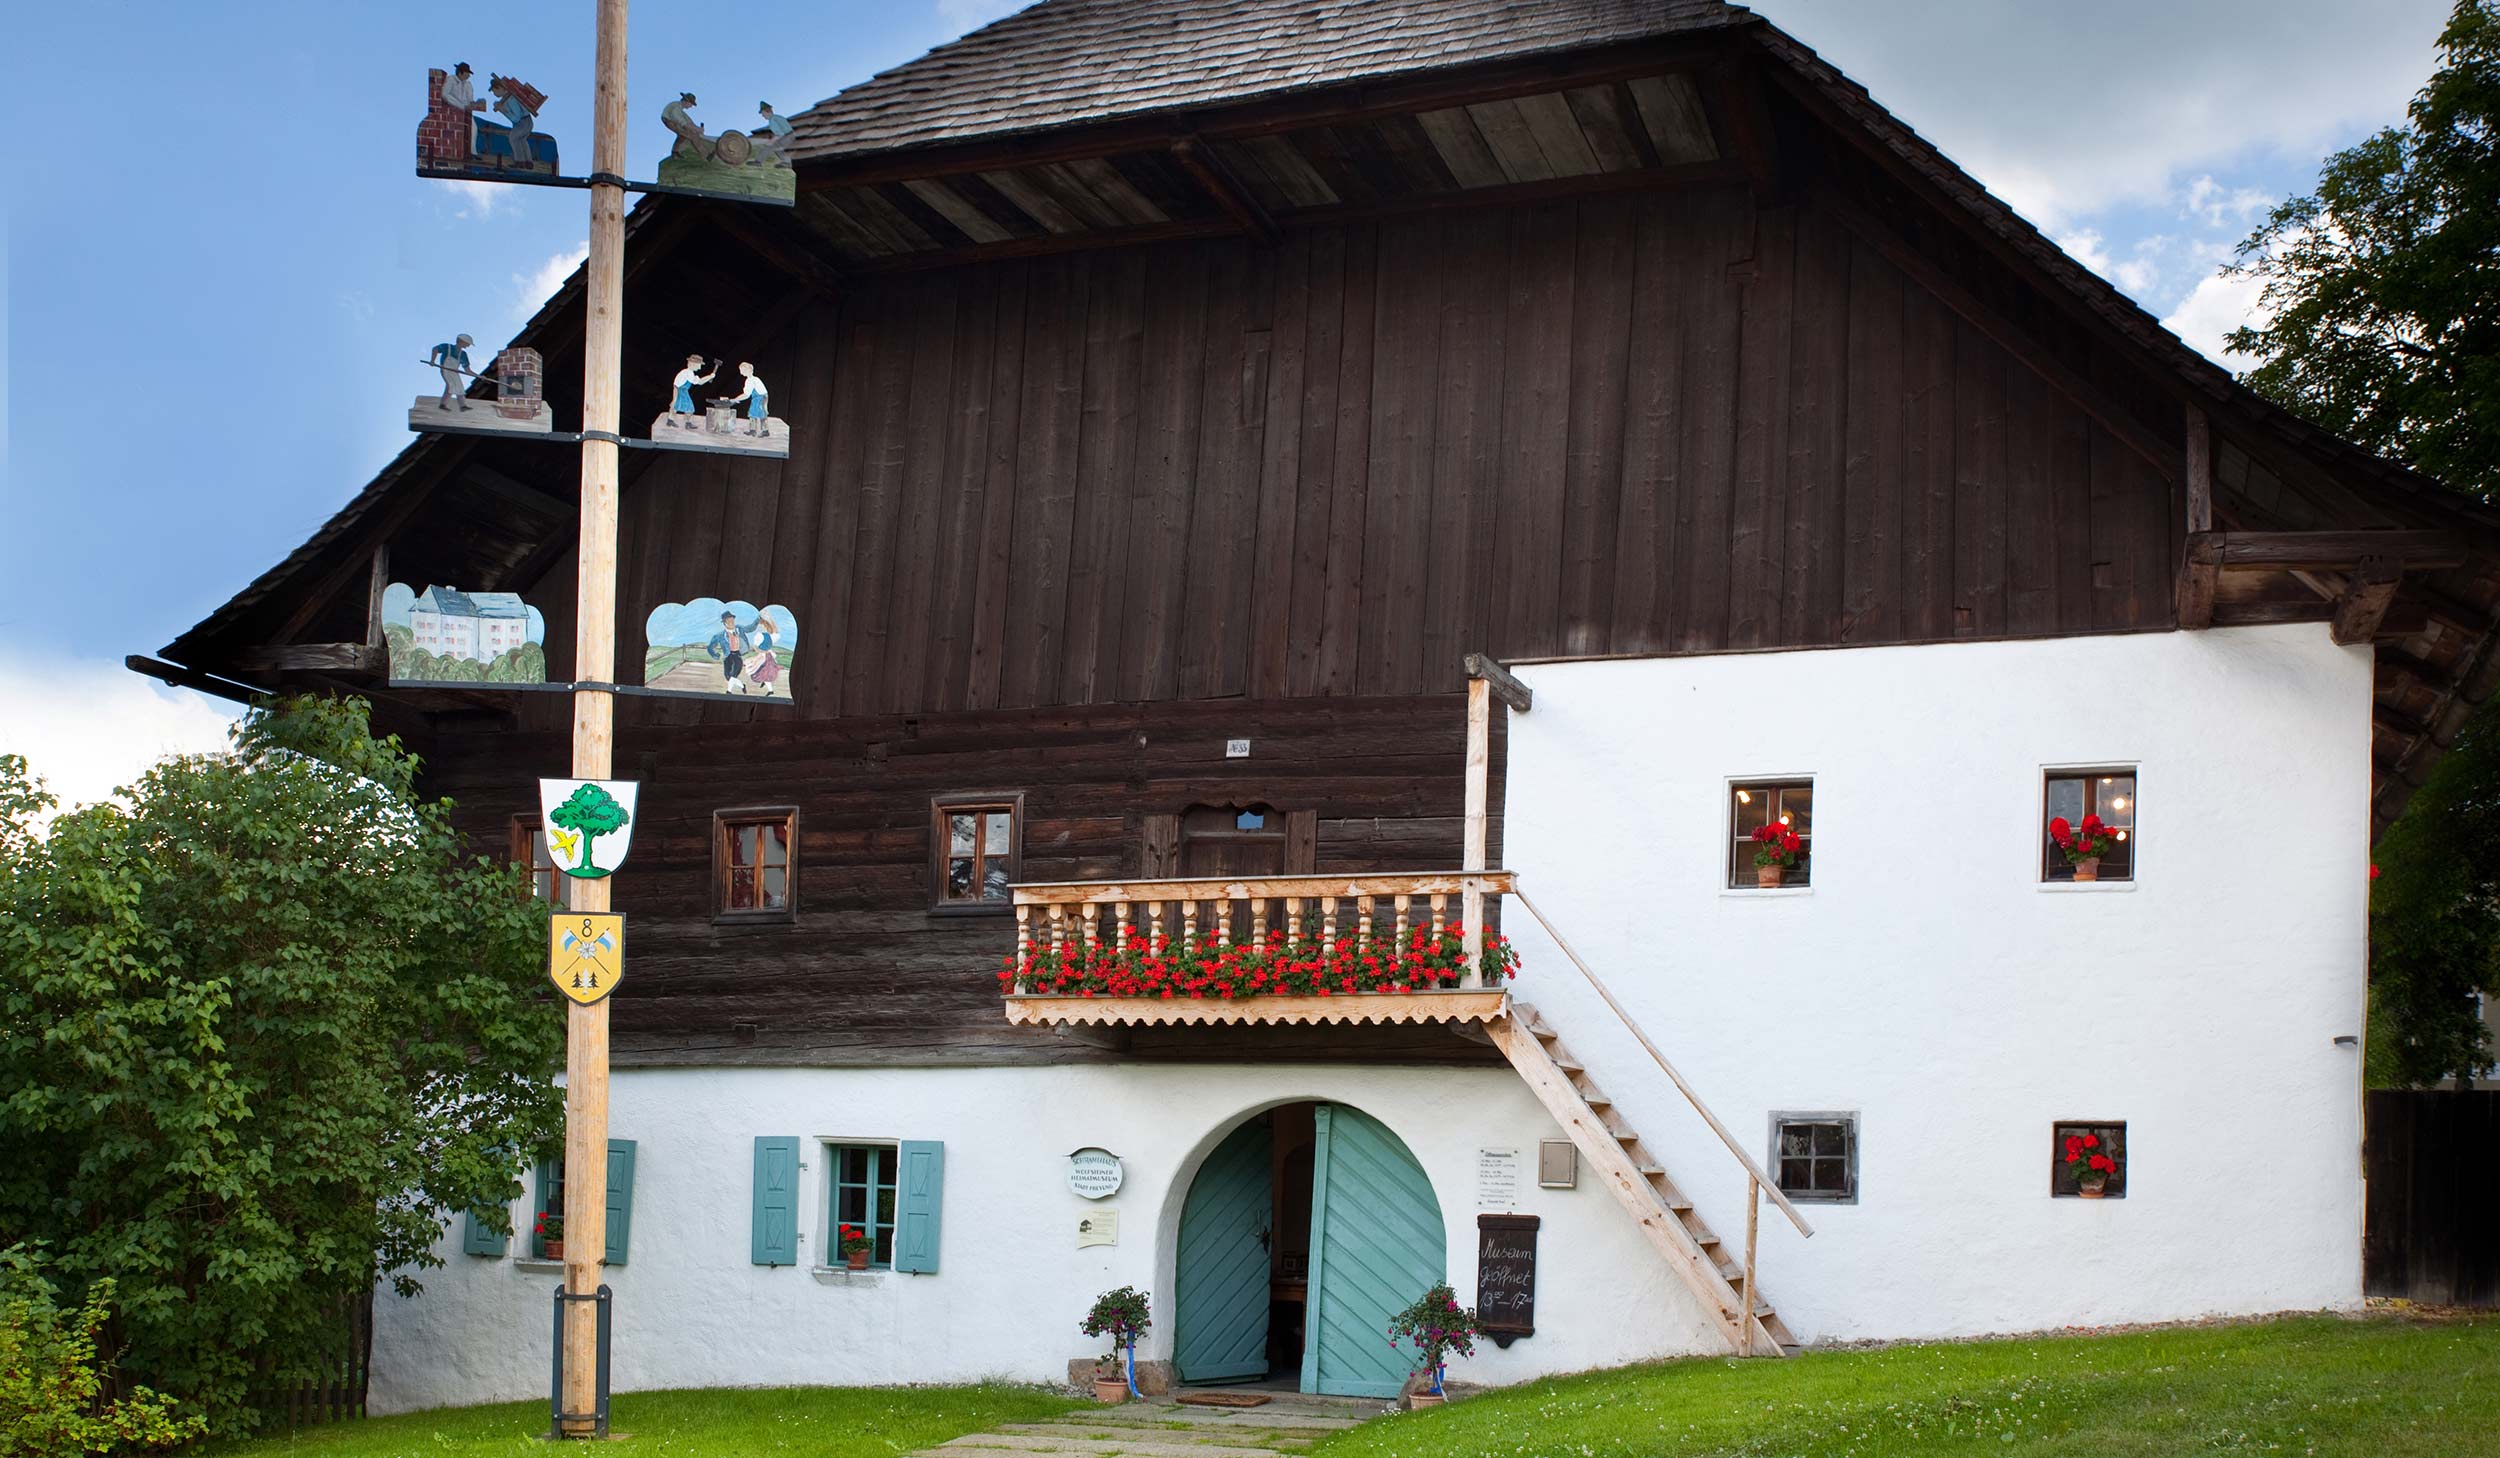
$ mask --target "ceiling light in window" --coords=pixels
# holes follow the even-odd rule
[[[1792,815],[1788,812],[1782,812],[1779,817],[1780,822],[1784,825],[1792,823]]]
[[[2115,832],[2115,839],[2120,842],[2125,842],[2128,838],[2128,832],[2122,829]]]
[[[2130,801],[2124,796],[2115,796],[2112,801],[2113,809],[2123,811],[2127,809]]]
[[[1737,801],[1741,804],[1749,804],[1753,801],[1750,792],[1740,787],[1736,792]]]

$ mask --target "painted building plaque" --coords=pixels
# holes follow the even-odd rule
[[[565,875],[579,879],[601,879],[622,866],[632,837],[639,782],[541,778],[539,782],[543,829],[549,861]]]
[[[543,684],[546,677],[543,616],[514,593],[465,591],[438,584],[417,591],[402,583],[387,584],[382,601],[383,626],[393,683]]]
[[[1118,1156],[1098,1147],[1085,1147],[1069,1154],[1068,1182],[1069,1190],[1083,1198],[1097,1200],[1108,1198],[1120,1189],[1124,1179],[1124,1167]]]

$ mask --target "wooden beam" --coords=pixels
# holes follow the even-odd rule
[[[1185,137],[1171,144],[1170,155],[1237,225],[1271,247],[1280,239],[1275,221],[1214,153],[1210,152],[1197,137]]]
[[[239,704],[251,705],[272,692],[209,673],[141,655],[126,655],[124,662],[126,669],[173,686],[187,688]]]
[[[1815,201],[1873,247],[1907,277],[2000,346],[2146,462],[2166,480],[2177,480],[2183,468],[2175,446],[2159,438],[2082,374],[2067,365],[1902,239],[1887,225],[1829,187],[1816,189]]]
[[[390,558],[387,544],[377,544],[372,552],[369,577],[366,645],[377,650],[384,649],[386,642],[384,627],[384,601],[390,581]]]
[[[2214,527],[2214,506],[2210,423],[2205,411],[2192,402],[2184,407],[2185,452],[2183,480],[2187,533],[2210,532]]]
[[[2349,571],[2369,558],[2383,558],[2406,570],[2429,570],[2460,567],[2468,560],[2463,538],[2456,533],[2436,530],[2364,529],[2360,530],[2223,532],[2221,564],[2225,569],[2261,568],[2278,570]]]
[[[2404,569],[2394,560],[2373,556],[2362,561],[2335,605],[2331,623],[2331,639],[2340,646],[2367,643],[2375,637],[2393,601]]]
[[[2182,630],[2195,630],[2210,627],[2214,620],[2216,591],[2222,553],[2222,534],[2208,530],[2192,532],[2187,537],[2174,590],[2174,603],[2177,625]]]
[[[816,250],[778,236],[777,226],[752,218],[744,205],[729,203],[706,208],[713,221],[760,256],[804,283],[812,292],[826,299],[838,299],[842,292],[842,273],[833,261]]]
[[[294,671],[357,674],[378,674],[386,663],[387,653],[372,643],[324,643],[266,644],[237,649],[232,658],[236,668],[249,672],[275,672]]]
[[[1481,654],[1469,654],[1464,657],[1463,664],[1469,679],[1484,681],[1495,697],[1499,698],[1515,712],[1525,713],[1531,710],[1533,698],[1532,690],[1492,658]]]
[[[1786,201],[1774,130],[1756,68],[1748,61],[1732,56],[1710,69],[1706,88],[1719,154],[1736,162],[1765,205],[1777,205]]]

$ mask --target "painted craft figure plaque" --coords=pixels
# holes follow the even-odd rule
[[[474,371],[468,351],[475,341],[463,332],[429,349],[423,362],[438,373],[442,384],[439,394],[418,396],[410,408],[409,425],[411,430],[481,434],[552,434],[553,415],[543,398],[543,357],[534,348],[506,348],[495,357],[492,374]],[[494,399],[472,399],[466,394],[469,380],[491,379],[497,388]]]
[[[624,864],[632,838],[639,782],[541,778],[539,782],[543,830],[550,862],[564,875],[578,879],[603,879]]]
[[[739,361],[732,376],[738,392],[698,399],[694,391],[723,377],[721,360],[690,354],[671,382],[670,407],[652,422],[651,440],[663,448],[742,453],[787,458],[791,433],[785,421],[770,414],[770,390],[750,362]]]
[[[558,175],[558,148],[554,139],[537,131],[535,119],[547,100],[542,91],[514,77],[490,76],[485,99],[479,97],[472,67],[461,61],[450,71],[429,69],[427,111],[417,134],[417,171],[424,176],[526,181]]]
[[[788,701],[795,689],[792,680],[796,641],[795,618],[785,606],[773,605],[759,608],[745,601],[727,601],[706,597],[682,604],[664,603],[650,614],[646,624],[647,649],[644,686],[651,691]]]
[[[792,125],[774,111],[769,102],[759,104],[759,125],[746,133],[732,129],[713,137],[689,114],[698,103],[693,93],[685,92],[662,108],[662,121],[675,138],[670,155],[658,167],[658,181],[662,186],[787,204],[796,202],[795,171],[784,153]]]
[[[544,684],[546,677],[543,616],[514,593],[466,592],[436,584],[418,592],[401,583],[390,583],[383,595],[383,628],[389,652],[391,680],[395,683]]]

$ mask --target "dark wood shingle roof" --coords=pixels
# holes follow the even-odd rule
[[[1154,0],[1043,0],[857,85],[797,116],[791,153],[799,159],[827,159],[1040,130],[1432,70],[1715,28],[1753,18],[1724,0]]]

